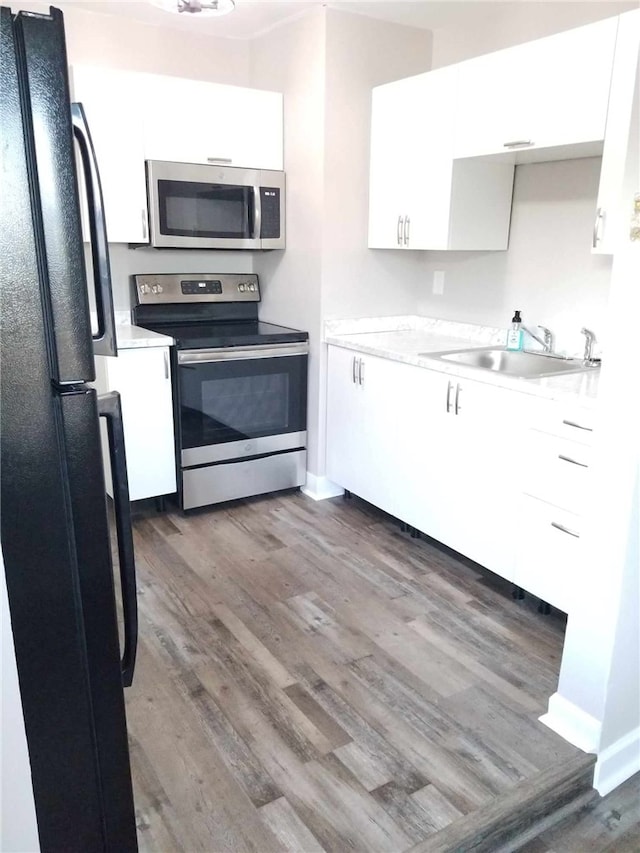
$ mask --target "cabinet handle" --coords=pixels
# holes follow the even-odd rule
[[[503,143],[503,147],[508,148],[524,147],[533,145],[535,141],[531,140],[516,140]]]
[[[397,225],[397,243],[399,246],[402,245],[402,229],[403,217],[399,214]]]
[[[233,162],[232,158],[226,157],[215,157],[207,156],[207,162],[214,163],[225,163],[229,164]]]
[[[461,389],[460,384],[456,384],[456,390],[454,402],[454,411],[455,415],[459,415],[459,410],[461,407],[459,404],[459,397]]]
[[[598,206],[596,213],[594,224],[593,233],[592,244],[592,248],[596,248],[601,238],[600,235],[600,226],[604,217],[604,212],[602,208]]]
[[[357,381],[357,360],[355,356],[354,355],[352,362],[352,382],[355,384]]]
[[[576,538],[580,538],[580,534],[556,522],[551,522],[551,526],[556,529],[571,536]]]
[[[358,376],[358,382],[361,387],[364,383],[364,362],[361,358],[359,361]]]
[[[403,241],[405,246],[409,246],[410,234],[410,223],[411,221],[409,216],[405,217],[404,227],[403,232],[404,230],[404,237]]]
[[[581,467],[585,468],[589,467],[587,463],[580,462],[562,454],[559,454],[558,457],[559,459]]]
[[[581,425],[577,423],[566,419],[561,422],[565,425],[583,430],[592,432],[593,428]]]
[[[141,210],[141,218],[143,238],[145,241],[148,240],[148,235],[147,212],[143,207]]]
[[[447,385],[446,408],[446,413],[450,413],[451,408],[450,397],[451,391],[453,387],[453,384],[449,381]]]
[[[165,379],[169,380],[169,362],[168,353],[165,349],[164,354],[164,365]]]

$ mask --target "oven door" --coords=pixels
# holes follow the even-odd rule
[[[262,346],[180,351],[178,355],[178,423],[182,468],[306,447],[307,369],[308,343],[294,343]]]

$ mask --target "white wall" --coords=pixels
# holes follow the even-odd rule
[[[250,54],[250,42],[198,35],[196,27],[193,33],[174,28],[153,26],[120,15],[112,16],[76,9],[68,0],[58,3],[45,3],[38,0],[12,0],[8,5],[15,9],[24,9],[48,13],[50,5],[63,9],[69,64],[80,63],[137,71],[187,77],[234,85],[248,85]]]
[[[308,407],[308,468],[315,471],[318,451],[318,425],[320,417],[319,364],[321,258],[323,238],[324,175],[323,134],[325,113],[324,90],[324,71],[325,16],[323,9],[315,9],[285,26],[279,27],[254,43],[252,61],[252,80],[259,80],[267,87],[284,93],[285,141],[285,168],[287,184],[286,250],[254,255],[254,269],[260,277],[263,301],[259,312],[264,320],[307,330],[310,336]]]
[[[579,329],[584,326],[595,330],[600,344],[606,346],[605,321],[611,271],[611,257],[591,254],[591,242],[601,161],[600,157],[522,165],[516,168],[509,247],[507,252],[429,252],[424,255],[423,287],[418,305],[419,313],[435,317],[507,327],[515,309],[520,309],[526,325],[544,324],[556,334],[556,349],[581,354],[585,343]],[[444,295],[432,294],[433,270],[443,270],[445,274]]]
[[[328,312],[338,315],[370,313],[397,314],[401,292],[407,309],[415,305],[421,260],[397,254],[378,261],[366,248],[370,108],[371,89],[374,85],[427,70],[430,60],[430,33],[353,15],[317,8],[253,42],[251,82],[285,93],[285,170],[287,174],[287,251],[255,255],[253,268],[260,275],[263,291],[262,317],[270,321],[307,329],[312,339],[309,378],[309,442],[308,471],[320,475],[324,470],[325,366],[321,343],[322,323]]]
[[[384,21],[328,10],[327,17],[326,97],[325,151],[326,185],[323,262],[322,267],[322,318],[414,313],[423,282],[423,258],[422,253],[371,251],[367,247],[371,106],[371,91],[374,86],[429,70],[431,58],[431,35],[428,31],[390,25]]]
[[[0,849],[5,853],[36,853],[40,850],[37,828],[30,767],[19,688],[9,610],[4,566],[0,552],[0,616],[2,659],[2,692],[0,726]]]

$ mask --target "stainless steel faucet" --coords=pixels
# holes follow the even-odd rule
[[[591,364],[593,357],[593,345],[596,340],[596,336],[594,332],[584,327],[581,330],[581,334],[585,334],[585,345],[583,361],[585,365]]]
[[[535,340],[543,347],[544,352],[551,353],[553,352],[553,333],[546,327],[540,325],[536,326],[543,332],[543,338],[542,338],[528,327],[523,325],[522,328]]]

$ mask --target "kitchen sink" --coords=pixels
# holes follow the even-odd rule
[[[594,368],[584,365],[583,360],[523,351],[511,351],[500,348],[474,348],[476,349],[463,350],[440,353],[420,353],[418,355],[487,370],[510,376],[522,378],[538,378],[586,371]]]

